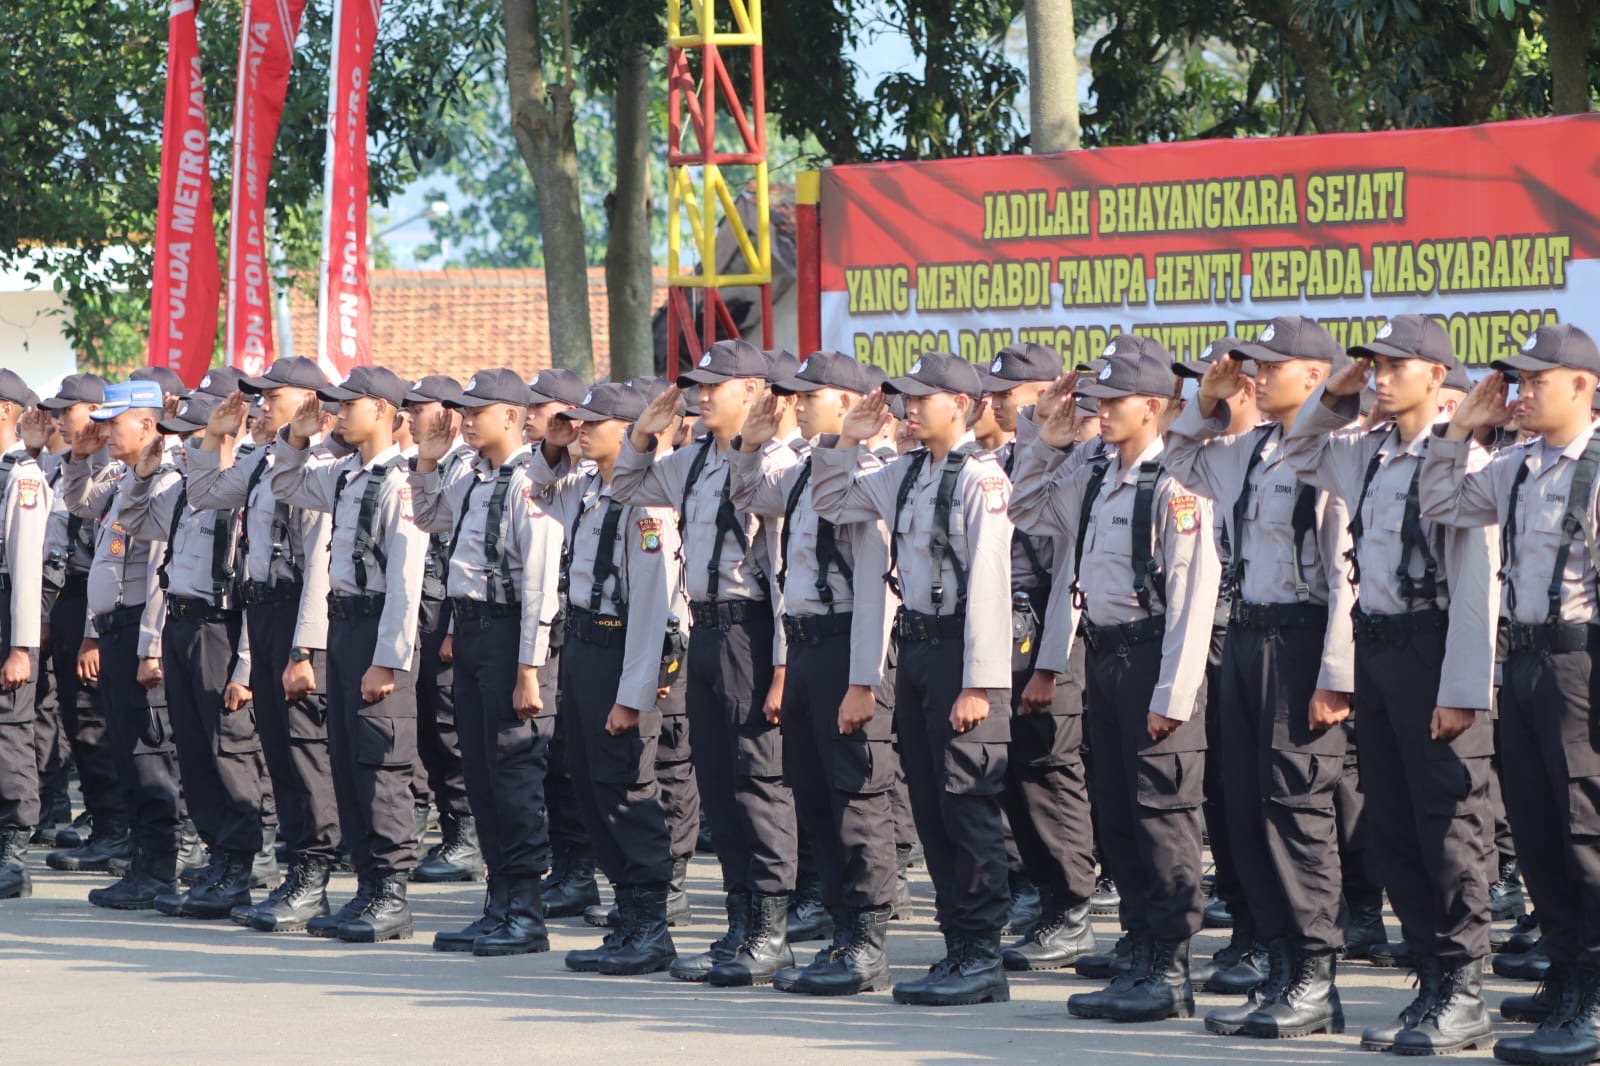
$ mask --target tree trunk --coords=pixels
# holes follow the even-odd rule
[[[512,132],[535,186],[545,264],[552,364],[570,369],[586,379],[593,377],[593,356],[586,257],[580,200],[572,98],[574,87],[569,68],[563,82],[547,86],[543,69],[543,47],[538,0],[502,0],[506,37],[507,69]]]
[[[1588,54],[1600,5],[1594,0],[1550,0],[1546,5],[1545,31],[1552,79],[1552,110],[1556,115],[1590,111],[1590,92],[1588,80]]]
[[[1520,32],[1515,23],[1504,19],[1491,20],[1485,36],[1484,59],[1483,65],[1471,86],[1463,95],[1458,105],[1457,119],[1460,124],[1480,124],[1491,120],[1496,106],[1502,97],[1516,61]]]
[[[1300,70],[1304,81],[1306,113],[1318,133],[1338,132],[1343,126],[1340,109],[1330,73],[1327,52],[1316,30],[1308,24],[1303,23],[1291,12],[1284,17],[1280,26],[1286,45]]]
[[[609,327],[610,373],[613,382],[654,373],[652,275],[649,100],[651,88],[650,50],[640,47],[620,58],[614,115],[616,144],[616,184],[608,205],[609,231],[605,262]]]
[[[1025,22],[1027,35],[1031,147],[1036,154],[1077,150],[1080,137],[1075,33],[1072,0],[1025,0]]]

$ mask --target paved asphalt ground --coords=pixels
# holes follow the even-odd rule
[[[264,935],[234,926],[89,907],[84,894],[106,878],[49,871],[33,849],[34,897],[0,904],[0,999],[8,1024],[0,1028],[0,1061],[4,1066],[205,1063],[435,1064],[558,1063],[852,1063],[1207,1063],[1312,1064],[1384,1061],[1359,1049],[1359,1030],[1392,1017],[1412,996],[1409,975],[1351,963],[1339,977],[1349,1028],[1345,1035],[1275,1043],[1210,1036],[1197,1019],[1131,1027],[1073,1019],[1064,1007],[1067,995],[1096,986],[1064,972],[1016,977],[1009,1004],[939,1010],[896,1006],[886,992],[839,1000],[818,1000],[760,989],[721,991],[656,977],[616,978],[566,972],[561,954],[592,943],[598,934],[575,918],[552,923],[552,953],[496,960],[437,953],[429,947],[434,931],[466,924],[481,905],[482,885],[411,886],[417,938],[375,946],[352,946],[298,934]],[[931,886],[917,870],[917,918],[891,926],[890,948],[897,978],[916,975],[942,952],[931,918]],[[673,932],[680,951],[698,950],[718,933],[715,864],[701,857],[690,868],[695,924]],[[1533,988],[1490,977],[1490,1006],[1509,993]],[[1210,955],[1226,937],[1209,930],[1195,941],[1197,954]],[[336,878],[337,902],[353,891],[353,877]],[[1116,937],[1112,921],[1097,923],[1105,945]],[[1229,1001],[1201,994],[1200,1012]]]

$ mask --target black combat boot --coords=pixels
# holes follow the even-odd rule
[[[1246,1020],[1267,1006],[1272,1005],[1283,992],[1290,978],[1290,949],[1287,942],[1282,939],[1269,942],[1258,949],[1261,955],[1262,978],[1246,992],[1244,1003],[1209,1011],[1204,1017],[1205,1028],[1211,1033],[1225,1036],[1237,1034],[1243,1030]]]
[[[475,940],[472,949],[474,956],[491,957],[544,952],[549,950],[549,941],[544,919],[544,909],[541,904],[541,886],[538,876],[508,877],[506,917],[499,927]]]
[[[247,924],[250,928],[264,932],[287,932],[304,930],[310,920],[330,914],[327,890],[331,864],[325,858],[298,854],[293,860],[288,878],[254,911]]]
[[[848,945],[851,936],[852,910],[840,906],[832,911],[832,938],[829,944],[816,952],[812,960],[802,967],[799,963],[777,970],[771,981],[774,990],[785,992],[798,992],[797,985],[802,974],[831,964],[839,953]]]
[[[57,829],[53,846],[58,849],[73,849],[88,843],[92,835],[93,816],[88,810],[84,810],[73,819],[70,825]]]
[[[474,817],[443,812],[440,817],[442,842],[433,848],[412,872],[411,880],[423,883],[444,883],[482,880],[486,874],[486,865],[480,848]]]
[[[358,877],[356,894],[338,909],[330,914],[312,918],[307,922],[306,931],[311,936],[322,938],[337,938],[340,925],[358,919],[378,892],[378,879],[367,873],[360,873]]]
[[[1543,980],[1549,968],[1549,959],[1542,934],[1532,948],[1519,954],[1503,953],[1496,956],[1493,961],[1493,972],[1498,976],[1514,980],[1537,981]]]
[[[750,916],[745,939],[732,958],[714,965],[707,975],[708,984],[718,987],[738,987],[769,984],[777,970],[794,965],[787,937],[788,908],[789,898],[787,894],[752,893],[750,905]]]
[[[1495,1058],[1504,1062],[1534,1066],[1589,1063],[1600,1059],[1600,971],[1592,967],[1553,967],[1551,972],[1566,971],[1561,979],[1560,998],[1551,1005],[1550,1013],[1532,1034],[1499,1040],[1494,1047]]]
[[[796,943],[828,939],[834,935],[834,922],[822,899],[820,881],[816,875],[808,875],[797,882],[795,892],[789,896],[788,939],[790,943]]]
[[[1576,995],[1577,976],[1568,964],[1553,962],[1544,979],[1532,995],[1510,995],[1502,1000],[1500,1011],[1503,1019],[1512,1022],[1543,1023],[1551,1017],[1569,994]],[[1568,1013],[1575,1008],[1575,1003],[1568,1003]]]
[[[1234,918],[1227,902],[1219,897],[1214,896],[1206,901],[1202,914],[1202,923],[1204,928],[1231,928],[1234,924]]]
[[[110,909],[127,910],[154,910],[157,898],[176,892],[176,857],[174,853],[156,854],[150,853],[141,848],[135,852],[129,869],[122,879],[110,886],[93,890],[88,895],[89,902],[93,905]]]
[[[750,912],[750,894],[742,892],[729,892],[726,896],[727,927],[725,933],[711,944],[707,951],[687,958],[680,956],[671,965],[669,972],[676,979],[693,982],[705,981],[714,965],[732,959],[746,938]]]
[[[599,888],[595,876],[595,860],[592,850],[585,848],[574,848],[567,851],[564,857],[558,856],[550,875],[539,888],[546,918],[576,917],[583,915],[587,907],[600,904]]]
[[[1528,951],[1536,944],[1540,933],[1538,915],[1536,908],[1518,919],[1509,930],[1492,929],[1490,933],[1490,947],[1492,952],[1518,954]]]
[[[1002,931],[1021,937],[1026,936],[1042,917],[1042,902],[1039,889],[1024,873],[1013,872],[1009,877],[1011,897],[1006,928]]]
[[[1503,861],[1499,865],[1497,878],[1489,887],[1489,901],[1492,921],[1506,921],[1523,915],[1526,911],[1526,898],[1520,875],[1519,862],[1514,857]]]
[[[1113,916],[1119,914],[1121,902],[1120,893],[1114,879],[1107,875],[1104,875],[1097,880],[1095,889],[1091,897],[1091,914],[1095,916]]]
[[[272,890],[282,883],[283,876],[277,856],[277,825],[262,827],[263,842],[261,848],[252,856],[251,879],[251,888]]]
[[[1090,954],[1081,958],[1074,964],[1074,971],[1079,976],[1094,980],[1110,980],[1130,972],[1134,939],[1131,935],[1124,935],[1117,940],[1111,952]],[[1091,914],[1094,906],[1091,901]]]
[[[1191,1017],[1194,1012],[1194,999],[1189,977],[1189,940],[1152,940],[1149,961],[1144,973],[1124,988],[1107,997],[1102,1006],[1104,1017],[1123,1022],[1144,1022]]]
[[[1000,954],[1000,930],[987,933],[957,932],[955,950],[949,966],[942,975],[931,975],[911,1002],[925,1006],[963,1006],[984,1003],[1003,1003],[1009,1001],[1009,987]],[[897,1002],[906,1002],[897,995]]]
[[[1268,945],[1257,943],[1236,957],[1230,965],[1224,965],[1228,960],[1223,951],[1219,953],[1220,961],[1215,961],[1204,983],[1205,990],[1210,993],[1224,995],[1247,995],[1266,979],[1268,964]]]
[[[1362,1032],[1361,1043],[1363,1049],[1371,1051],[1391,1051],[1399,1033],[1417,1026],[1438,995],[1441,981],[1441,967],[1437,957],[1422,957],[1415,960],[1415,971],[1417,995],[1400,1013],[1394,1022],[1381,1026],[1370,1027]]]
[[[356,917],[340,923],[337,928],[337,938],[348,943],[374,943],[395,939],[410,939],[414,931],[412,914],[407,901],[407,873],[388,872],[374,877],[374,893],[366,905]]]
[[[48,847],[56,847],[58,832],[74,823],[73,819],[66,772],[64,768],[40,779],[40,819],[29,840],[32,844]]]
[[[227,865],[225,853],[218,851],[210,851],[205,865],[196,876],[188,889],[179,888],[173,892],[160,894],[155,900],[155,909],[162,914],[171,917],[179,917],[191,892],[203,888],[218,879]],[[184,881],[182,850],[181,843],[177,861],[178,880],[181,887]]]
[[[0,829],[0,900],[30,897],[32,893],[32,882],[26,866],[26,856],[32,832],[24,828]]]
[[[1343,927],[1345,943],[1343,954],[1348,959],[1368,959],[1373,949],[1388,944],[1387,932],[1383,922],[1383,899],[1381,893],[1377,897],[1358,901],[1346,899],[1343,917]]]
[[[1439,992],[1417,1025],[1397,1033],[1392,1051],[1399,1055],[1447,1055],[1474,1048],[1487,1043],[1492,1036],[1492,1026],[1481,993],[1483,967],[1481,958],[1455,961],[1441,965]]]
[[[1333,951],[1313,953],[1294,951],[1288,979],[1279,997],[1262,1006],[1244,1020],[1243,1031],[1246,1036],[1268,1039],[1300,1037],[1323,1032],[1336,1035],[1344,1031],[1345,1021],[1336,985],[1336,957]]]
[[[847,936],[843,945],[832,952],[829,962],[800,971],[794,990],[803,994],[822,996],[852,995],[889,986],[889,970],[885,941],[892,907],[844,911],[835,922],[846,927]]]
[[[227,918],[234,906],[251,905],[251,870],[255,853],[246,851],[224,852],[221,867],[216,877],[195,885],[184,897],[177,912],[178,917],[205,920],[217,920]]]
[[[945,955],[933,964],[923,976],[896,983],[892,990],[894,1001],[901,1004],[919,1004],[921,994],[929,985],[942,980],[952,972],[958,963],[962,948],[961,935],[953,930],[945,929],[941,931],[945,946]]]
[[[47,853],[45,860],[47,866],[54,870],[66,872],[109,872],[112,859],[131,861],[133,846],[129,829],[125,824],[103,821],[94,824],[87,841],[77,846],[58,850]]]
[[[1062,969],[1095,952],[1098,946],[1095,934],[1089,922],[1089,904],[1086,899],[1073,904],[1067,897],[1053,892],[1046,894],[1041,918],[1026,936],[1002,951],[1003,968],[1013,971]]]
[[[677,955],[669,930],[667,917],[670,888],[665,884],[623,887],[618,890],[621,923],[619,930],[621,938],[610,953],[603,955],[598,961],[598,970],[601,974],[624,976],[651,974],[668,969]]]
[[[1417,964],[1404,940],[1395,941],[1372,945],[1367,950],[1367,960],[1370,965],[1381,968],[1415,969]]]
[[[490,873],[487,878],[487,884],[482,915],[462,930],[436,932],[433,944],[434,950],[449,952],[470,952],[478,938],[494,932],[505,922],[509,911],[510,880]]]

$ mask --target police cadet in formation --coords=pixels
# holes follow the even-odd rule
[[[1177,386],[1170,354],[1152,339],[1121,337],[1114,342],[1097,377],[1078,390],[1096,400],[1107,457],[1055,477],[1073,435],[1071,408],[1064,395],[1076,381],[1071,375],[1054,387],[1059,402],[1017,465],[1018,492],[1010,508],[1019,528],[1034,534],[1069,538],[1074,550],[1070,573],[1087,643],[1087,726],[1094,755],[1090,785],[1099,816],[1101,848],[1122,895],[1122,921],[1130,936],[1130,968],[1102,991],[1071,996],[1067,1006],[1074,1015],[1138,1022],[1193,1014],[1188,942],[1201,924],[1200,818],[1205,752],[1205,668],[1220,574],[1213,540],[1210,506],[1164,469],[1160,424]]]
[[[427,536],[413,522],[411,500],[393,431],[407,385],[384,367],[357,366],[342,383],[308,396],[279,435],[270,482],[274,498],[294,507],[331,513],[327,697],[329,750],[342,838],[358,875],[358,893],[334,913],[308,920],[307,932],[355,943],[411,937],[413,926],[406,895],[407,880],[417,861],[410,783],[416,748],[415,668],[417,624]],[[339,403],[336,432],[354,452],[336,462],[310,462],[312,441],[323,429],[321,399]]]
[[[327,704],[327,611],[330,517],[324,512],[291,506],[275,496],[270,475],[276,465],[278,432],[329,383],[313,359],[289,356],[275,361],[263,376],[240,378],[237,393],[213,409],[202,438],[189,450],[186,479],[189,502],[199,508],[242,511],[236,572],[250,655],[249,691],[289,861],[289,875],[259,904],[234,915],[235,920],[261,932],[302,931],[310,919],[328,914],[327,883],[342,846],[328,745]],[[261,430],[271,435],[268,443],[241,457],[227,446],[241,431],[249,395],[262,397]]]
[[[713,343],[690,372],[649,404],[624,441],[614,473],[611,493],[624,504],[678,508],[684,573],[692,621],[686,694],[703,815],[710,824],[727,897],[728,929],[704,954],[678,959],[669,970],[675,978],[731,986],[770,982],[776,971],[790,964],[787,905],[796,877],[796,828],[792,794],[783,780],[782,747],[774,689],[774,664],[783,661],[784,647],[776,627],[770,578],[778,554],[777,523],[738,511],[732,504],[729,453],[751,407],[761,395],[768,365],[760,350],[742,340]],[[662,457],[656,454],[656,435],[669,428],[675,417],[679,388],[698,388],[703,438]],[[775,460],[796,461],[785,448]]]
[[[543,503],[565,534],[564,566],[568,598],[560,691],[569,771],[598,863],[615,888],[618,916],[599,947],[568,952],[564,963],[570,970],[618,975],[648,974],[667,969],[677,955],[668,928],[668,899],[678,866],[656,772],[664,641],[678,579],[677,538],[671,510],[623,504],[612,495],[612,480],[622,441],[646,406],[647,394],[627,383],[596,384],[577,407],[556,416],[530,467],[530,477]],[[568,450],[576,442],[583,461],[574,467]]]
[[[1487,793],[1492,733],[1487,718],[1493,683],[1498,590],[1492,579],[1500,553],[1489,530],[1444,530],[1420,513],[1421,474],[1436,423],[1444,420],[1437,393],[1456,360],[1445,328],[1425,316],[1401,315],[1384,325],[1370,342],[1350,349],[1357,362],[1332,374],[1305,403],[1284,441],[1285,460],[1303,480],[1344,500],[1351,513],[1353,580],[1357,587],[1354,705],[1362,780],[1388,893],[1419,979],[1419,993],[1392,1024],[1370,1028],[1361,1036],[1364,1048],[1408,1054],[1450,1054],[1488,1041],[1492,1030],[1481,992],[1482,963],[1489,953],[1488,856],[1491,830]],[[1359,396],[1369,375],[1376,380],[1378,409],[1394,420],[1364,434],[1343,433],[1359,416]]]
[[[1219,764],[1229,835],[1257,937],[1268,946],[1268,971],[1241,1006],[1208,1013],[1205,1026],[1216,1033],[1272,1038],[1343,1031],[1344,1018],[1335,983],[1336,954],[1344,943],[1339,916],[1338,843],[1334,795],[1343,772],[1346,738],[1340,724],[1349,714],[1354,671],[1349,615],[1354,595],[1340,567],[1349,547],[1343,503],[1303,482],[1285,459],[1282,434],[1314,390],[1348,362],[1344,349],[1318,324],[1301,316],[1271,321],[1255,343],[1234,343],[1209,365],[1194,401],[1170,428],[1167,463],[1176,477],[1218,506],[1231,551],[1223,582],[1233,603],[1222,659],[1219,742],[1209,754]],[[1262,424],[1239,430],[1230,405],[1248,390]]]
[[[449,530],[430,535],[419,619],[417,690],[418,714],[418,770],[413,779],[413,797],[417,804],[416,834],[419,841],[426,831],[430,802],[437,806],[441,840],[420,861],[411,878],[419,882],[457,882],[483,879],[485,867],[465,784],[454,702],[454,628],[446,585],[449,562]],[[427,375],[411,385],[402,404],[415,442],[426,425],[441,414],[460,421],[446,406],[460,400],[461,384],[447,375]],[[459,425],[453,425],[452,444],[440,464],[440,477],[448,482],[460,465],[469,462],[475,453],[459,436]]]
[[[34,742],[35,702],[40,665],[44,554],[51,493],[38,462],[29,455],[17,431],[19,417],[37,398],[18,375],[7,369],[0,369],[0,654],[0,817],[0,900],[30,896],[32,886],[25,864],[29,841],[40,818],[38,769]]]
[[[111,861],[129,859],[128,817],[107,734],[106,720],[97,683],[80,678],[77,660],[86,635],[92,640],[85,599],[89,569],[94,556],[97,523],[69,513],[61,486],[75,436],[89,424],[89,416],[104,400],[105,379],[92,374],[66,376],[55,395],[43,401],[40,408],[52,417],[60,431],[66,448],[53,456],[45,475],[53,493],[45,546],[47,567],[61,567],[61,588],[48,613],[51,664],[59,706],[83,798],[83,811],[70,826],[58,828],[54,834],[55,850],[45,856],[50,868],[107,872]],[[100,474],[111,461],[103,447],[89,461],[91,478]]]
[[[1508,644],[1499,697],[1505,799],[1521,870],[1539,909],[1551,968],[1534,996],[1509,996],[1500,1007],[1506,1020],[1540,1022],[1534,1034],[1499,1040],[1494,1055],[1503,1062],[1536,1064],[1585,1063],[1600,1060],[1600,849],[1600,749],[1592,719],[1592,667],[1600,647],[1596,595],[1596,494],[1600,487],[1600,445],[1591,408],[1600,374],[1600,350],[1583,330],[1567,324],[1539,327],[1516,355],[1503,359],[1456,410],[1444,434],[1430,443],[1419,488],[1423,517],[1468,530],[1499,524],[1503,587],[1501,624]],[[1507,425],[1514,411],[1531,440],[1504,448],[1477,469],[1471,436]],[[1505,372],[1517,375],[1518,397],[1508,403]]]
[[[813,452],[812,499],[820,518],[838,524],[885,521],[891,532],[888,579],[902,604],[894,622],[899,645],[895,700],[895,726],[916,824],[935,889],[937,918],[947,953],[925,976],[894,985],[893,996],[900,1003],[942,1006],[1008,1001],[1009,991],[999,949],[1011,902],[1001,800],[1010,742],[1011,631],[1009,481],[993,457],[979,450],[970,428],[983,390],[976,368],[957,355],[932,352],[851,408],[835,446]],[[883,392],[905,394],[909,429],[924,446],[876,470],[862,470],[862,443],[876,439],[889,419]]]
[[[527,469],[531,450],[522,437],[530,389],[514,370],[497,368],[478,371],[450,407],[460,408],[462,437],[478,456],[456,467],[447,483],[439,466],[455,442],[455,420],[444,410],[421,426],[410,483],[417,524],[426,532],[451,534],[447,588],[455,624],[455,709],[465,780],[489,876],[484,914],[459,932],[440,932],[433,944],[438,951],[469,951],[480,957],[548,951],[540,879],[552,865],[544,788],[557,712],[555,675],[547,663],[551,627],[559,612],[562,529],[537,502]]]
[[[185,795],[198,832],[217,862],[186,894],[156,901],[163,913],[199,919],[225,919],[236,905],[249,904],[253,860],[262,846],[263,765],[248,688],[249,662],[239,653],[241,624],[234,584],[239,515],[235,509],[201,510],[190,501],[181,471],[167,465],[163,439],[151,439],[118,488],[118,514],[131,539],[162,544],[164,556],[158,570],[166,604],[161,667]],[[196,392],[185,400],[177,415],[158,424],[163,433],[181,434],[205,427],[218,398]],[[237,377],[236,372],[219,368],[211,375]]]
[[[601,903],[595,874],[596,860],[565,753],[566,720],[558,715],[550,747],[549,767],[544,790],[552,852],[550,872],[542,883],[541,897],[547,918],[578,916]],[[537,449],[558,416],[581,403],[589,388],[573,371],[557,367],[539,371],[529,383],[531,398],[523,439]],[[557,687],[557,703],[561,676],[560,655],[567,634],[563,618],[551,624],[550,651],[544,670]]]
[[[1094,841],[1083,755],[1083,698],[1081,679],[1068,670],[1077,619],[1070,601],[1070,582],[1055,582],[1054,574],[1064,569],[1069,544],[1063,539],[1033,536],[1018,529],[1013,531],[1011,551],[1012,639],[1011,744],[1004,802],[1024,871],[1040,895],[1040,916],[1031,926],[1018,928],[1013,907],[1013,930],[1021,938],[1003,951],[1005,967],[1014,971],[1061,969],[1096,951],[1096,937],[1089,923],[1090,900],[1095,888]],[[1063,361],[1055,350],[1029,342],[1003,348],[988,367],[978,371],[999,441],[992,451],[1009,478],[1019,459],[1018,423],[1060,373]]]
[[[132,831],[133,849],[127,872],[112,886],[91,890],[88,901],[97,906],[131,910],[154,909],[157,895],[176,892],[179,806],[176,756],[159,666],[164,599],[156,569],[165,547],[157,541],[132,539],[122,518],[118,480],[133,478],[131,467],[160,436],[164,399],[160,385],[148,379],[105,386],[103,402],[73,441],[71,458],[64,464],[61,489],[72,515],[100,525],[85,595],[94,637],[86,637],[78,658],[79,675],[85,682],[98,682],[107,724],[107,733]],[[116,463],[94,472],[92,459],[104,447]]]
[[[894,826],[889,799],[897,768],[890,715],[877,715],[876,691],[883,678],[891,617],[881,576],[887,565],[887,530],[879,519],[839,526],[820,517],[814,504],[812,448],[797,466],[766,462],[770,450],[791,447],[782,438],[781,406],[792,396],[800,437],[820,446],[834,442],[851,407],[883,381],[880,373],[839,352],[816,352],[771,390],[747,418],[733,462],[733,500],[737,508],[783,522],[777,578],[783,597],[787,657],[781,716],[785,775],[794,792],[797,817],[811,839],[821,901],[832,915],[833,941],[806,967],[781,970],[773,979],[780,990],[819,995],[852,994],[888,986],[887,929],[897,890]],[[862,472],[881,469],[884,462],[864,448],[859,455]]]

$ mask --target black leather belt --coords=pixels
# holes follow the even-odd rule
[[[522,606],[518,603],[493,603],[475,600],[465,597],[454,597],[450,600],[456,621],[472,621],[495,618],[520,617]]]
[[[209,601],[201,598],[173,595],[169,594],[166,599],[167,619],[185,619],[196,623],[226,619],[235,612],[217,606]]]
[[[96,635],[103,636],[140,623],[145,607],[144,603],[134,605],[126,605],[93,616],[93,624]]]
[[[741,624],[758,616],[760,612],[770,612],[770,604],[764,600],[725,600],[721,601],[691,601],[689,605],[691,618],[695,627],[711,627],[724,629]]]
[[[1309,604],[1256,604],[1236,599],[1232,606],[1230,624],[1253,629],[1306,628],[1325,629],[1328,619],[1328,609],[1325,605]]]
[[[331,620],[352,620],[375,616],[381,613],[386,599],[382,594],[349,595],[329,593],[328,598],[328,613]]]
[[[1101,626],[1085,621],[1082,627],[1084,638],[1089,647],[1098,652],[1115,652],[1135,645],[1163,640],[1166,629],[1166,619],[1164,615],[1157,615],[1134,622]]]
[[[597,613],[573,606],[566,617],[565,628],[566,634],[598,647],[609,648],[621,647],[626,640],[627,622],[625,617]]]
[[[1357,607],[1352,609],[1354,637],[1358,640],[1368,640],[1381,643],[1401,643],[1416,635],[1447,631],[1448,617],[1444,611],[1435,608],[1390,615],[1372,615]]]
[[[1500,629],[1507,642],[1507,650],[1512,653],[1533,652],[1548,654],[1583,651],[1588,649],[1591,626],[1584,623],[1546,623],[1534,624],[1514,623],[1502,621]]]
[[[820,643],[827,637],[849,634],[853,615],[850,611],[828,615],[796,616],[785,614],[781,620],[787,642],[791,644]]]
[[[275,584],[269,581],[246,581],[240,585],[240,598],[244,605],[251,606],[294,599],[299,599],[303,585],[296,581],[281,581]]]
[[[929,642],[937,644],[943,640],[963,637],[965,632],[965,612],[942,615],[927,614],[902,607],[897,613],[894,626],[895,634],[902,643]]]

